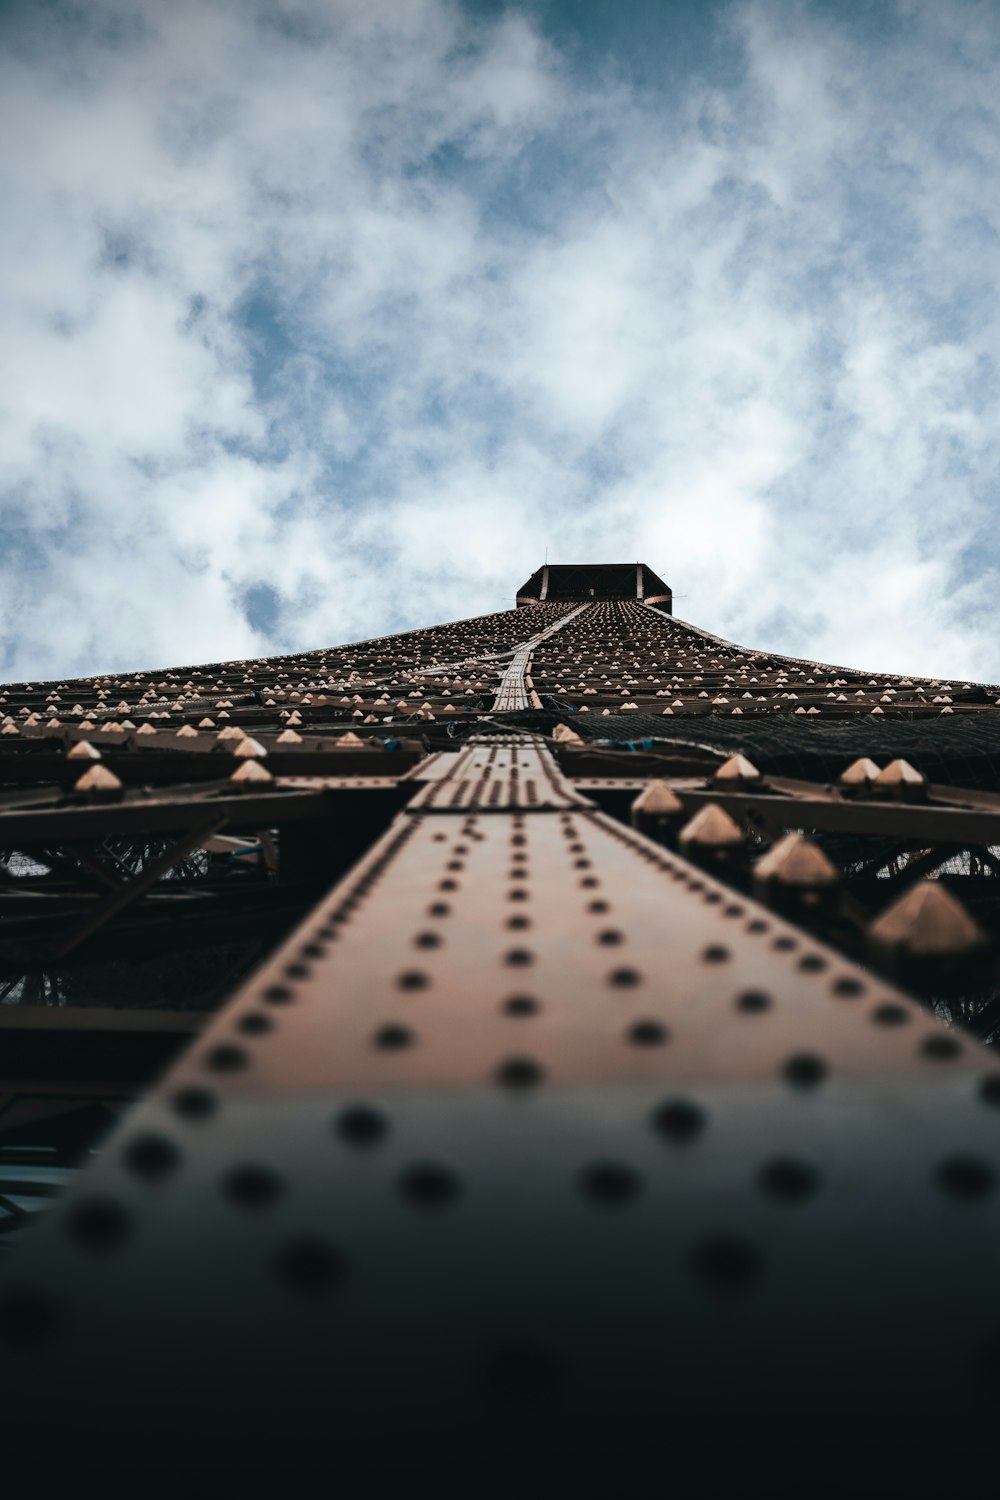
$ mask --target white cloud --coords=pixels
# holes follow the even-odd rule
[[[235,656],[336,641],[499,607],[541,559],[645,559],[673,584],[684,616],[746,643],[868,666],[1000,678],[992,610],[998,549],[991,530],[997,467],[1000,111],[992,85],[1000,25],[991,6],[900,4],[880,32],[800,5],[753,0],[719,10],[720,55],[658,94],[580,70],[516,8],[489,26],[447,0],[303,0],[302,5],[96,0],[82,12],[25,4],[0,23],[3,370],[0,435],[0,630],[11,678]],[[264,581],[284,602],[274,637],[261,636],[242,613],[246,589]]]

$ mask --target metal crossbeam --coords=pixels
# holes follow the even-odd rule
[[[568,611],[539,633],[519,646],[505,672],[493,704],[493,711],[514,711],[529,707],[529,697],[525,679],[534,649],[543,641],[559,631],[591,607],[585,604]]]
[[[843,833],[884,835],[964,846],[1000,844],[1000,795],[931,785],[926,787],[926,800],[900,802],[883,797],[846,795],[841,789],[786,778],[770,777],[766,789],[729,789],[719,782],[672,779],[670,784],[682,802],[693,810],[711,801],[762,828],[799,827]]]
[[[509,810],[545,811],[590,806],[562,776],[544,742],[533,736],[512,736],[499,741],[484,737],[471,739],[466,750],[456,754],[439,756],[433,777],[410,802],[407,809],[410,813],[468,811],[476,813]]]
[[[930,1427],[944,1384],[967,1432],[990,1441],[1000,1350],[993,1291],[1000,1222],[1000,1070],[994,1052],[930,1014],[942,1010],[988,1037],[1000,1026],[994,955],[1000,908],[993,891],[1000,806],[992,766],[997,688],[858,671],[747,650],[670,617],[670,590],[643,565],[539,570],[520,593],[524,607],[321,652],[0,690],[0,1232],[9,1246],[0,1280],[0,1359],[7,1430],[35,1454],[65,1453],[72,1476],[119,1462],[132,1482],[151,1463],[258,1483],[263,1455],[287,1487],[290,1466],[316,1467],[350,1493],[387,1493],[454,1471],[478,1492],[489,1464],[511,1489],[630,1489],[622,1463],[714,1490],[703,1466],[725,1447],[725,1491],[746,1483],[747,1454],[762,1444],[792,1458],[798,1484],[815,1482],[804,1455],[842,1449],[851,1484],[873,1483],[880,1452],[892,1468],[877,1488],[915,1491],[925,1477],[923,1450],[898,1439],[915,1414]],[[879,726],[879,744],[925,732],[966,745],[955,771],[916,764],[887,792],[777,777],[768,763],[716,776],[728,746],[805,744],[817,723],[834,758],[842,721]],[[27,1169],[44,1158],[68,1177],[124,1100],[173,1059],[66,1194],[34,1224],[57,1183]],[[227,830],[176,883],[156,877],[223,820]],[[907,975],[925,1006],[844,955],[856,952]],[[136,1009],[165,1004],[210,1006],[211,1016]],[[812,848],[778,834],[815,829]],[[960,883],[977,922],[953,903]],[[629,827],[633,815],[670,848]]]
[[[86,1452],[92,1403],[78,1400],[100,1367],[101,1406],[113,1408],[128,1453],[169,1441],[181,1389],[189,1442],[217,1444],[219,1431],[267,1422],[270,1438],[318,1460],[328,1441],[324,1413],[336,1413],[335,1470],[381,1474],[415,1445],[445,1441],[455,1463],[508,1443],[537,1462],[621,1445],[651,1459],[665,1408],[680,1452],[711,1440],[721,1421],[730,1442],[750,1442],[778,1409],[801,1442],[826,1432],[829,1400],[851,1388],[855,1441],[865,1445],[913,1410],[943,1371],[960,1372],[965,1420],[985,1423],[994,1398],[975,1373],[991,1347],[982,1312],[992,1302],[996,1265],[983,1231],[998,1229],[994,1174],[1000,1071],[975,1044],[961,1043],[905,997],[676,856],[587,807],[538,742],[510,747],[505,767],[473,745],[423,791],[110,1139],[98,1164],[13,1257],[0,1320],[60,1405],[60,1421]],[[532,803],[514,773],[514,750],[554,792]],[[38,1419],[33,1384],[13,1406],[18,1424]],[[483,790],[450,802],[475,773]],[[390,1422],[394,1452],[379,1441]]]
[[[156,882],[188,854],[202,845],[206,839],[226,824],[225,816],[213,815],[185,834],[158,857],[148,861],[136,876],[103,899],[96,908],[53,949],[52,959],[59,959],[83,943],[113,917],[137,900]]]

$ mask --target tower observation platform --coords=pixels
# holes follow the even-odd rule
[[[316,651],[0,689],[0,1353],[9,1462],[30,1457],[33,1473],[286,1480],[317,1468],[349,1494],[398,1494],[403,1484],[633,1491],[650,1476],[716,1488],[825,1472],[857,1488],[921,1492],[991,1459],[1000,1362],[1000,1087],[997,935],[1000,928],[1000,691],[990,684],[908,677],[739,646],[673,616],[670,587],[643,563],[539,567],[507,610]]]
[[[634,600],[660,608],[667,614],[672,613],[672,594],[670,588],[644,563],[629,564],[577,565],[546,565],[535,571],[517,593],[517,606],[546,602],[563,602],[586,603],[610,600]]]

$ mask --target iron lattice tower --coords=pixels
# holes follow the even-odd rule
[[[0,695],[0,1212],[7,1245],[0,1294],[0,1359],[12,1377],[4,1408],[19,1435],[64,1432],[71,1462],[200,1453],[231,1475],[323,1459],[332,1478],[434,1477],[454,1462],[572,1482],[671,1454],[672,1473],[713,1460],[732,1479],[761,1447],[801,1456],[828,1442],[832,1421],[849,1464],[875,1462],[890,1436],[936,1416],[941,1391],[957,1391],[968,1451],[988,1432],[1000,1369],[995,1280],[1000,1069],[989,1046],[1000,1020],[994,963],[1000,754],[996,688],[849,670],[740,648],[672,617],[670,589],[644,565],[539,568],[507,611],[305,655],[7,688]],[[897,1479],[922,1475],[927,1455],[891,1445]]]

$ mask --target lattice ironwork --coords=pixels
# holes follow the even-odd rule
[[[988,1432],[1000,1366],[995,1280],[1000,1067],[989,1045],[1000,1019],[995,963],[1000,796],[983,751],[996,725],[997,688],[831,668],[735,647],[671,617],[667,586],[642,565],[533,574],[515,610],[324,652],[71,683],[10,685],[0,697],[0,1152],[0,1358],[12,1377],[9,1418],[41,1442],[56,1412],[75,1466],[106,1442],[99,1414],[114,1411],[116,1455],[130,1465],[167,1450],[183,1400],[185,1441],[231,1475],[326,1457],[330,1475],[369,1484],[476,1462],[565,1484],[671,1453],[681,1475],[729,1442],[731,1481],[754,1446],[801,1453],[825,1441],[833,1407],[851,1395],[847,1466],[890,1455],[898,1479],[923,1473],[885,1440],[947,1384],[974,1436]]]

